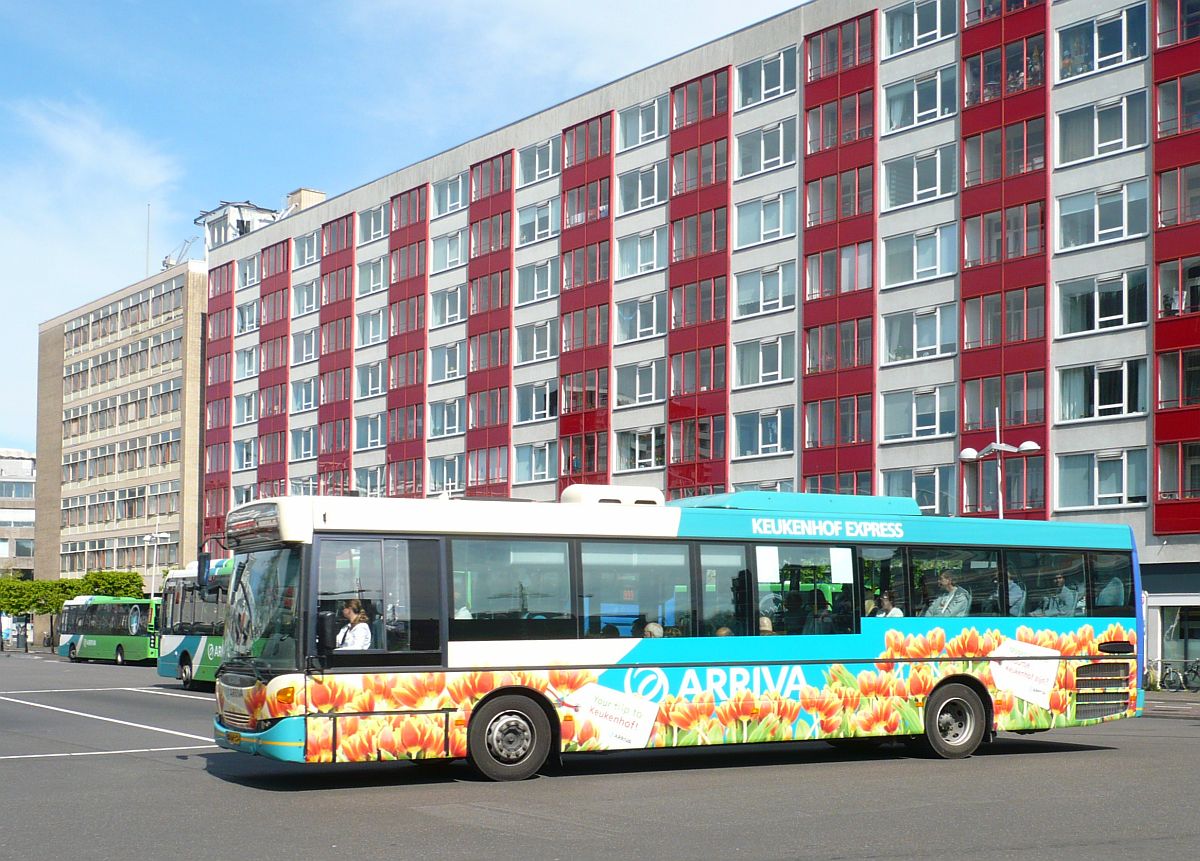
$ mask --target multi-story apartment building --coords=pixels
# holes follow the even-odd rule
[[[143,573],[148,592],[162,581],[152,570],[177,566],[195,555],[199,539],[202,319],[206,309],[206,272],[203,262],[188,260],[40,325],[37,443],[43,460],[56,466],[39,472],[37,489],[36,576],[41,579],[80,575],[94,570],[135,570]]]
[[[818,0],[663,62],[210,249],[204,535],[216,536],[229,505],[273,493],[490,494],[552,499],[570,482],[616,481],[658,485],[672,497],[743,487],[911,495],[930,513],[1128,523],[1136,532],[1149,593],[1152,650],[1171,658],[1200,649],[1200,129],[1200,7],[1190,0],[919,0],[882,6]]]
[[[32,453],[15,449],[0,449],[0,573],[32,580],[34,568],[36,456]]]

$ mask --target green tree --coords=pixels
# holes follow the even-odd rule
[[[144,596],[144,589],[142,577],[139,573],[127,571],[93,571],[86,574],[81,581],[83,589],[79,594],[102,595],[117,597],[139,598]]]
[[[0,575],[0,613],[11,615],[20,615],[29,613],[33,595],[30,585],[36,581],[25,581],[6,575]]]

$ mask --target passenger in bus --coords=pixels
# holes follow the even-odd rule
[[[1114,575],[1096,595],[1094,604],[1098,607],[1122,606],[1126,604],[1125,597],[1125,586],[1121,579]]]
[[[620,638],[620,632],[616,625],[608,623],[601,628],[601,637],[606,638]]]
[[[1026,594],[1024,587],[1009,574],[1008,579],[1008,616],[1020,616],[1025,614]],[[991,596],[991,602],[995,611],[999,611],[1000,603],[998,592],[998,578],[994,578],[993,583],[993,592]]]
[[[338,635],[335,650],[366,650],[371,648],[372,636],[369,618],[360,600],[355,598],[346,600],[341,613],[347,622]]]
[[[900,617],[904,616],[903,611],[895,604],[895,593],[891,590],[882,590],[879,595],[879,603],[875,610],[874,616],[879,617]]]
[[[662,638],[664,634],[663,626],[660,623],[651,621],[647,623],[644,627],[642,636],[646,638]]]
[[[759,616],[759,636],[771,636],[775,635],[774,627],[770,617],[765,615]]]
[[[933,616],[954,617],[967,615],[971,601],[970,593],[962,587],[955,585],[953,576],[950,571],[942,570],[938,576],[938,584],[944,593],[932,601],[925,611],[925,616]]]
[[[724,636],[732,636],[733,632],[731,628],[727,626],[722,626],[715,629],[714,635],[719,637]]]
[[[804,625],[803,634],[828,634],[833,633],[834,627],[833,615],[828,600],[823,591],[818,589],[814,593],[815,597],[813,611]]]
[[[1078,591],[1068,584],[1064,574],[1054,574],[1054,586],[1057,591],[1044,597],[1041,606],[1033,611],[1032,615],[1051,616],[1070,616],[1075,614],[1079,597]]]

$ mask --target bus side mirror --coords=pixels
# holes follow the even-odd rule
[[[202,590],[207,590],[210,585],[209,569],[210,569],[211,554],[207,552],[202,552],[197,555],[196,584]]]
[[[324,611],[318,614],[317,637],[318,652],[329,652],[335,648],[339,627],[339,617],[333,612]]]

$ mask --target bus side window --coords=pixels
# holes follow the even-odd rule
[[[725,544],[706,544],[700,546],[700,586],[701,622],[697,633],[701,636],[742,636],[750,634],[758,614],[752,606],[753,585],[746,559],[745,545]]]
[[[903,548],[896,546],[859,545],[858,550],[858,570],[863,592],[862,616],[887,615],[880,605],[880,598],[883,592],[890,592],[894,599],[893,606],[900,612],[892,615],[911,616]]]
[[[1095,615],[1122,616],[1134,616],[1132,562],[1131,556],[1127,553],[1103,552],[1091,553],[1091,576],[1090,583],[1091,605]]]

